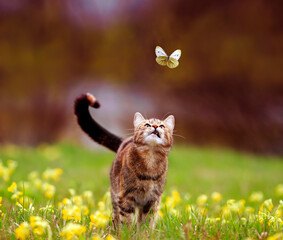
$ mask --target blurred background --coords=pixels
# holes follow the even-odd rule
[[[283,2],[279,0],[239,0],[221,1],[201,0],[197,1],[187,0],[152,1],[146,0],[70,0],[66,1],[50,0],[35,1],[31,0],[0,0],[0,144],[10,143],[24,145],[35,145],[60,141],[76,141],[89,144],[90,140],[79,128],[73,113],[73,103],[76,97],[82,93],[89,92],[95,95],[102,104],[101,109],[94,111],[95,118],[111,131],[125,137],[131,135],[133,114],[138,111],[148,117],[162,118],[169,114],[174,114],[176,118],[176,134],[175,141],[183,144],[213,146],[222,146],[257,153],[283,155]],[[178,49],[183,50],[179,65],[175,70],[160,66],[156,63],[154,50],[156,45],[160,45],[169,54]]]

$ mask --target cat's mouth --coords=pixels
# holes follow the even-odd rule
[[[156,130],[151,133],[152,134],[153,134],[160,138],[160,135],[158,131]]]

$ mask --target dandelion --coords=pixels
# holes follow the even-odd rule
[[[86,230],[86,227],[79,224],[73,223],[68,223],[62,230],[60,234],[60,236],[67,240],[70,240],[75,239],[82,235]]]
[[[256,191],[258,192],[252,192],[252,193],[249,198],[249,201],[252,202],[261,202],[263,200],[263,196],[264,197],[262,192],[260,191]]]
[[[19,227],[15,229],[16,238],[19,239],[24,240],[28,238],[30,233],[30,225],[26,222],[22,222],[19,226]]]
[[[207,201],[208,198],[207,195],[203,194],[199,196],[198,197],[196,201],[199,207],[203,207]]]
[[[217,203],[217,202],[221,201],[222,197],[222,195],[218,192],[213,192],[211,195],[212,201]]]

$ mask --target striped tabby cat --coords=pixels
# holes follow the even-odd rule
[[[109,148],[117,153],[112,165],[110,173],[111,189],[111,196],[113,208],[113,221],[115,228],[121,223],[131,227],[134,220],[135,209],[138,209],[138,225],[145,222],[148,218],[152,228],[154,228],[159,204],[165,184],[168,165],[168,155],[173,143],[174,116],[171,115],[163,121],[156,119],[145,119],[140,113],[136,113],[134,117],[134,135],[124,140],[112,134],[98,124],[90,115],[88,108],[90,106],[98,109],[100,105],[94,96],[88,93],[83,95],[76,99],[75,104],[75,113],[77,117],[78,123],[85,132],[95,141]]]

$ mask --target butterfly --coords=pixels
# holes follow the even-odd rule
[[[181,51],[180,49],[176,50],[169,56],[167,55],[163,49],[159,46],[158,45],[155,49],[156,57],[157,55],[156,62],[159,64],[163,66],[167,66],[166,65],[170,68],[176,68],[179,64],[179,62],[178,61],[181,56]]]

